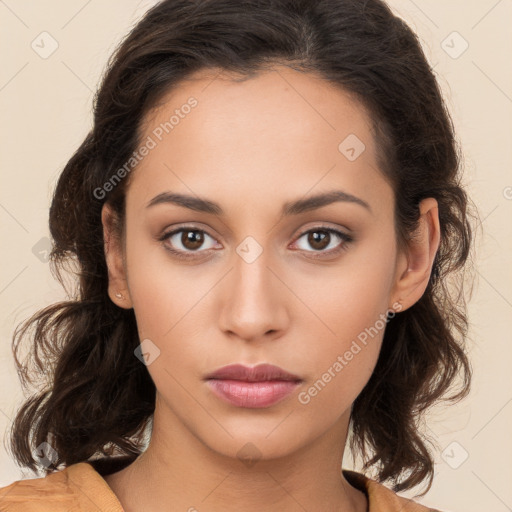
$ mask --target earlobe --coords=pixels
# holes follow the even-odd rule
[[[104,246],[104,251],[108,272],[108,278],[109,282],[108,289],[108,293],[111,300],[120,307],[125,309],[129,309],[133,307],[127,284],[122,245],[118,232],[117,215],[108,204],[104,204],[101,216],[103,228]]]
[[[420,214],[419,225],[408,245],[407,254],[401,256],[397,271],[397,277],[394,288],[395,303],[399,303],[402,311],[409,308],[421,298],[427,288],[436,254],[438,250],[440,241],[440,230],[438,210],[438,202],[433,198],[425,198],[419,205]]]

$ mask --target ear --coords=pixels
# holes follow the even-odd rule
[[[108,269],[108,278],[109,282],[108,289],[108,293],[111,300],[117,305],[122,308],[129,309],[133,307],[131,297],[128,288],[126,274],[126,268],[123,251],[122,242],[119,236],[116,228],[119,224],[118,216],[106,202],[103,206],[101,216],[103,228],[104,248],[106,262]]]
[[[420,216],[418,228],[409,242],[406,250],[401,252],[397,258],[397,264],[393,291],[391,295],[395,301],[393,307],[397,312],[408,309],[420,299],[426,290],[430,277],[434,260],[440,243],[440,231],[438,209],[438,202],[433,198],[426,198],[419,203]],[[397,302],[400,307],[396,307]]]

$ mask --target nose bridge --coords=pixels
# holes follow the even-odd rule
[[[236,255],[234,258],[234,268],[232,285],[234,294],[237,298],[238,303],[246,302],[250,305],[260,308],[271,301],[276,298],[274,276],[269,268],[272,264],[272,257],[271,250],[267,247],[264,248],[254,237],[248,236],[236,247]]]
[[[271,270],[274,259],[270,249],[263,247],[254,237],[248,236],[237,246],[233,259],[233,269],[229,283],[229,288],[221,316],[221,328],[235,333],[244,338],[256,338],[263,335],[267,332],[282,329],[285,314],[282,292],[283,286]]]

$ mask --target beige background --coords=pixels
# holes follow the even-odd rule
[[[483,236],[478,239],[477,280],[469,311],[471,322],[471,352],[474,368],[473,392],[461,405],[433,409],[427,426],[435,435],[441,449],[436,454],[436,477],[430,493],[417,500],[447,512],[512,511],[512,379],[510,370],[512,355],[512,265],[512,70],[510,63],[512,40],[512,0],[492,0],[391,0],[390,5],[418,32],[428,56],[438,74],[465,153],[466,184],[481,213]],[[0,30],[4,62],[0,69],[1,139],[1,171],[0,212],[2,247],[0,283],[1,330],[0,361],[0,427],[3,436],[23,397],[10,352],[11,335],[16,324],[34,311],[65,296],[51,276],[47,264],[33,253],[44,251],[49,201],[56,178],[91,126],[92,97],[106,60],[120,39],[153,2],[129,0],[79,0],[35,2],[24,0],[0,0]],[[20,470],[8,457],[3,445],[0,449],[0,487],[29,474]],[[58,45],[54,53],[44,59],[31,47],[33,40],[40,53]],[[414,490],[402,494],[412,498]]]

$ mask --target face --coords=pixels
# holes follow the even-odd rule
[[[171,92],[145,118],[140,140],[148,149],[133,173],[127,193],[123,269],[128,306],[134,308],[139,332],[149,354],[147,368],[157,388],[156,419],[187,432],[218,453],[233,456],[249,441],[263,458],[283,456],[309,444],[330,431],[337,432],[348,421],[351,406],[371,376],[379,354],[388,311],[394,307],[398,312],[394,287],[401,267],[394,230],[394,192],[379,170],[371,120],[360,105],[347,94],[319,78],[280,66],[241,83],[226,75],[198,73]],[[290,393],[269,406],[245,407],[220,399],[205,378],[213,371],[236,362],[251,367],[261,363],[273,364],[301,378]],[[211,210],[191,209],[171,201],[170,193],[208,201]],[[308,203],[309,198],[331,192],[330,200]]]

